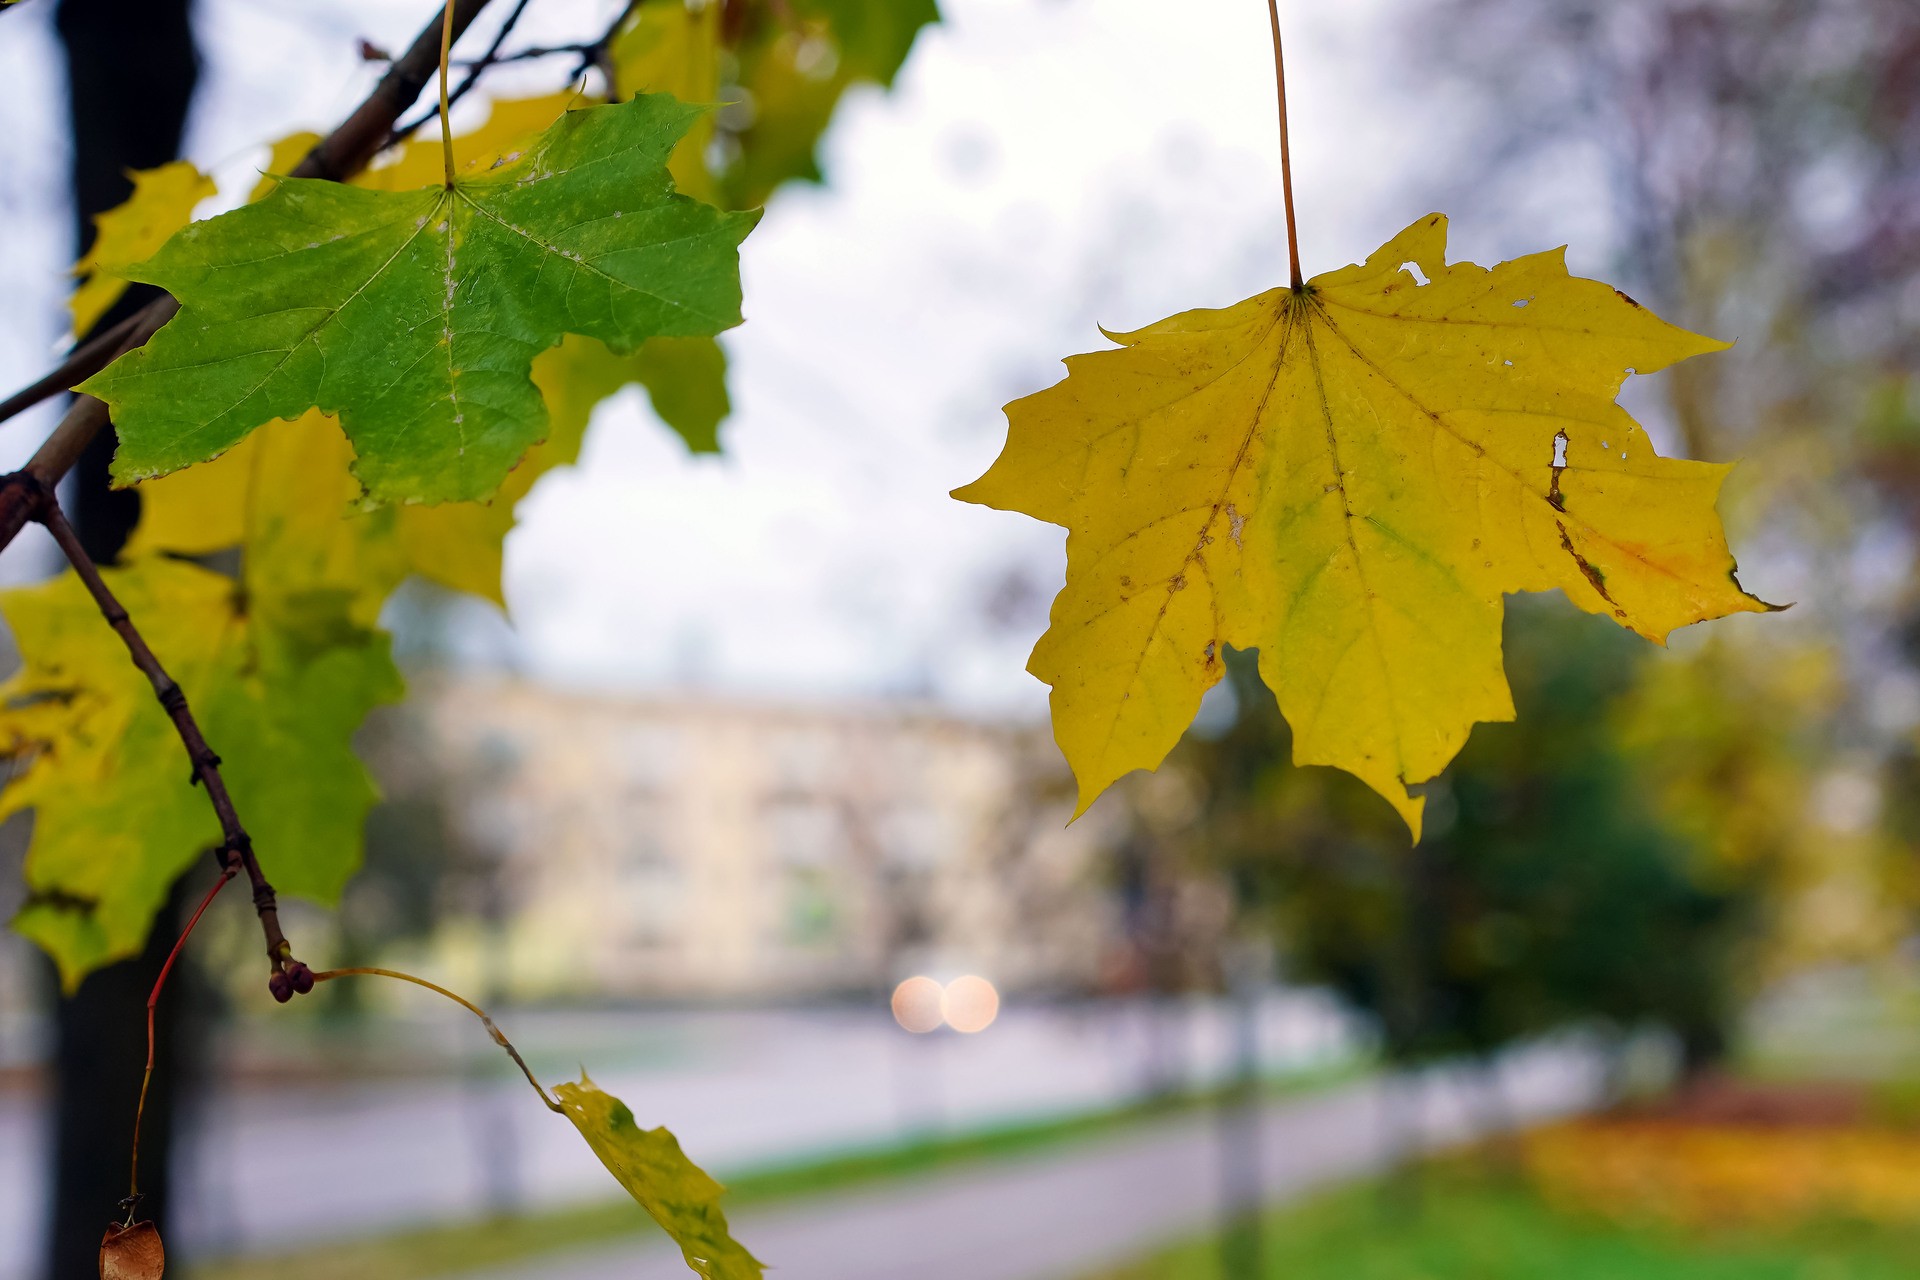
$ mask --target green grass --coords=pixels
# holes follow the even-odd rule
[[[1428,1170],[1415,1192],[1396,1196],[1377,1184],[1345,1189],[1263,1217],[1260,1227],[1265,1261],[1259,1280],[1612,1280],[1910,1280],[1920,1274],[1920,1231],[1837,1224],[1770,1235],[1749,1233],[1691,1237],[1660,1230],[1628,1228],[1553,1210],[1517,1181],[1453,1167]],[[1219,1236],[1188,1241],[1126,1267],[1089,1276],[1085,1280],[1226,1280]]]
[[[622,1198],[570,1208],[470,1223],[424,1227],[369,1239],[269,1257],[238,1258],[194,1266],[185,1273],[194,1280],[424,1280],[465,1270],[656,1231],[632,1201]],[[1087,1111],[850,1151],[746,1172],[729,1178],[725,1208],[820,1194],[1058,1148],[1112,1134],[1138,1124],[1207,1106],[1221,1099],[1220,1090],[1180,1094],[1118,1108]],[[1364,1069],[1352,1066],[1275,1078],[1262,1091],[1272,1097],[1297,1095],[1360,1077]]]

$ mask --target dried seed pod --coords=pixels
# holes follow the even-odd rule
[[[99,1280],[160,1280],[164,1273],[165,1260],[163,1244],[158,1231],[150,1221],[142,1221],[128,1226],[111,1225],[104,1234],[99,1255]]]

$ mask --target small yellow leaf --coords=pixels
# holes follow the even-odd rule
[[[190,221],[193,208],[216,191],[214,182],[187,161],[175,161],[153,169],[129,171],[135,190],[124,203],[95,217],[96,237],[87,254],[72,269],[80,281],[69,303],[76,335],[88,333],[125,290],[128,282],[117,273],[151,256],[174,233]]]
[[[616,34],[608,50],[617,94],[622,100],[638,93],[668,92],[683,102],[702,105],[714,104],[720,93],[721,3],[694,6],[676,3],[639,5]],[[679,190],[703,201],[717,202],[717,187],[708,165],[708,151],[716,132],[711,113],[701,117],[677,146],[668,166]]]
[[[292,171],[322,139],[319,134],[309,131],[299,131],[285,136],[271,144],[267,165],[248,196],[249,203],[256,202],[271,192],[280,178],[289,175]]]
[[[104,1234],[99,1255],[99,1280],[160,1280],[164,1273],[164,1251],[160,1235],[151,1222],[141,1221],[128,1227],[110,1226]]]
[[[1423,800],[1407,790],[1444,770],[1476,723],[1513,717],[1500,651],[1504,592],[1559,590],[1658,643],[1676,626],[1767,606],[1740,589],[1714,503],[1728,467],[1661,457],[1615,398],[1624,380],[1727,345],[1671,326],[1606,284],[1569,276],[1560,250],[1487,267],[1445,261],[1446,220],[1436,213],[1413,224],[1366,261],[1223,309],[1191,311],[1115,338],[1122,349],[1070,358],[1064,382],[1008,405],[1009,441],[988,473],[954,495],[1067,527],[1068,577],[1028,668],[1051,687],[1055,735],[1079,779],[1081,811],[1122,774],[1160,764],[1223,671],[1223,647],[1259,648],[1261,672],[1293,729],[1295,763],[1341,767],[1393,802],[1417,838]]]
[[[629,1109],[619,1100],[601,1091],[584,1075],[579,1083],[563,1083],[553,1090],[565,1113],[616,1179],[681,1248],[689,1268],[709,1280],[762,1280],[765,1267],[731,1236],[718,1202],[725,1189],[686,1157],[673,1135],[665,1129],[640,1130]]]

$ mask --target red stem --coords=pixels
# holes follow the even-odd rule
[[[127,1212],[126,1225],[131,1225],[134,1211],[140,1197],[138,1185],[140,1138],[145,1105],[155,1064],[155,1009],[172,969],[184,946],[205,912],[225,885],[236,873],[236,869],[230,861],[224,867],[219,877],[206,893],[173,946],[156,980],[146,1004],[147,1053],[137,1108],[132,1145],[129,1196],[126,1203]]]

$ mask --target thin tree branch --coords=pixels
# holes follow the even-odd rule
[[[127,317],[110,328],[89,338],[75,347],[62,364],[34,383],[0,402],[0,421],[4,421],[92,376],[118,355],[125,340],[138,324],[138,314]]]
[[[276,894],[263,873],[219,770],[220,759],[211,749],[191,712],[184,692],[163,667],[107,584],[63,513],[50,486],[37,483],[31,476],[15,476],[8,488],[30,488],[35,494],[33,515],[49,530],[107,621],[125,645],[135,666],[149,679],[159,703],[171,719],[192,764],[192,779],[204,787],[222,831],[222,865],[235,858],[247,875],[253,890],[253,901],[276,977],[284,978],[295,962],[278,920]]]
[[[308,154],[289,176],[344,181],[362,169],[391,142],[394,123],[437,74],[442,18],[437,11],[433,19],[423,28],[405,54],[395,61],[371,94],[353,114]],[[489,0],[453,0],[453,37],[457,40]]]
[[[589,59],[600,46],[600,41],[591,41],[549,46],[527,46],[492,58],[486,65],[497,66],[567,54]],[[477,67],[482,64],[476,60],[472,62],[457,62],[456,65]]]
[[[416,116],[413,120],[393,126],[385,145],[392,146],[404,140],[429,122],[445,117],[453,104],[461,100],[475,85],[486,69],[499,61],[501,48],[531,1],[517,0],[492,42],[479,58],[468,64],[460,84],[449,93],[443,93],[442,102]]]
[[[386,144],[395,120],[413,103],[438,70],[442,16],[440,10],[355,111],[306,155],[289,176],[344,181],[361,170]],[[57,485],[108,419],[106,405],[93,397],[81,396],[21,473],[36,483],[0,483],[0,550],[7,546],[34,517],[38,491]],[[164,295],[108,332],[80,346],[59,369],[2,403],[13,413],[62,389],[52,382],[70,369],[86,369],[72,380],[81,381],[120,354],[142,344],[179,310],[177,301]],[[452,0],[454,37],[464,31],[490,0]],[[125,327],[125,336],[115,345],[108,341]],[[112,355],[89,368],[90,362],[109,350]]]

